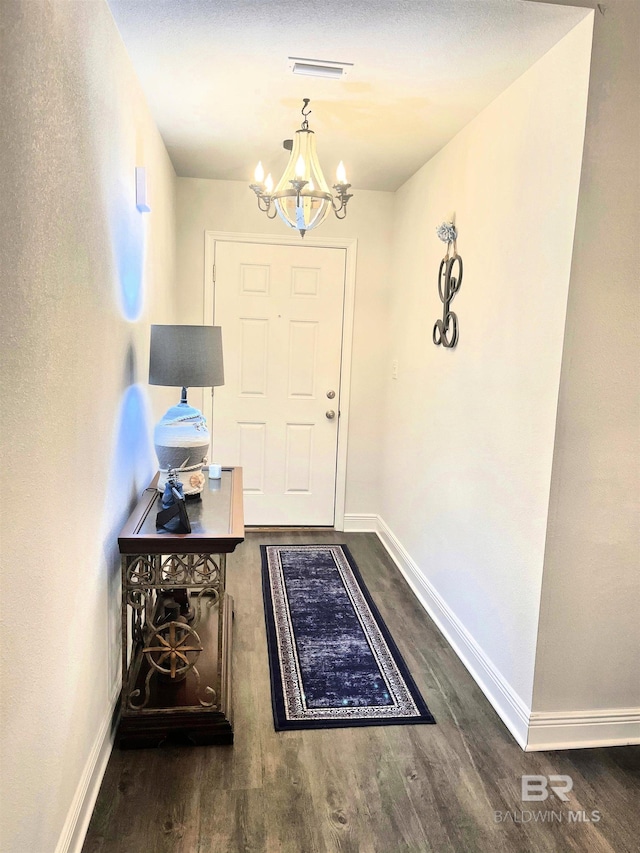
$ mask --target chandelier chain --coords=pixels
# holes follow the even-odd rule
[[[310,101],[310,98],[304,98],[303,101],[304,102],[303,107],[301,111],[303,117],[303,121],[301,127],[304,131],[309,129],[308,115],[312,112],[310,109],[306,110]]]

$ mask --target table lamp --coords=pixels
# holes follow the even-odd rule
[[[154,443],[159,462],[158,491],[164,491],[169,469],[176,469],[186,497],[199,497],[206,481],[201,469],[206,462],[210,443],[210,436],[203,413],[187,403],[187,388],[224,385],[221,327],[184,325],[151,325],[149,384],[182,387],[181,402],[168,410],[154,429]]]

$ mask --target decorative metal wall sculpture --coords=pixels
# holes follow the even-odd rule
[[[460,288],[463,275],[463,265],[461,257],[457,254],[457,231],[454,224],[443,222],[437,229],[437,235],[442,241],[447,243],[447,251],[440,264],[438,278],[438,292],[443,305],[443,318],[436,321],[433,330],[433,343],[448,348],[452,348],[456,346],[458,339],[458,324],[457,315],[450,310],[450,304]],[[457,263],[456,276],[452,274]]]

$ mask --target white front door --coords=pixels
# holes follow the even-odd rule
[[[334,519],[343,311],[345,283],[345,249],[273,245],[257,243],[216,241],[215,248],[215,289],[214,324],[222,326],[225,384],[215,389],[213,417],[213,455],[216,460],[243,467],[245,523],[252,525],[333,525]]]

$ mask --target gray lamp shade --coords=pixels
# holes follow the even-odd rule
[[[221,326],[170,325],[151,325],[149,384],[182,387],[201,387],[224,385]]]

